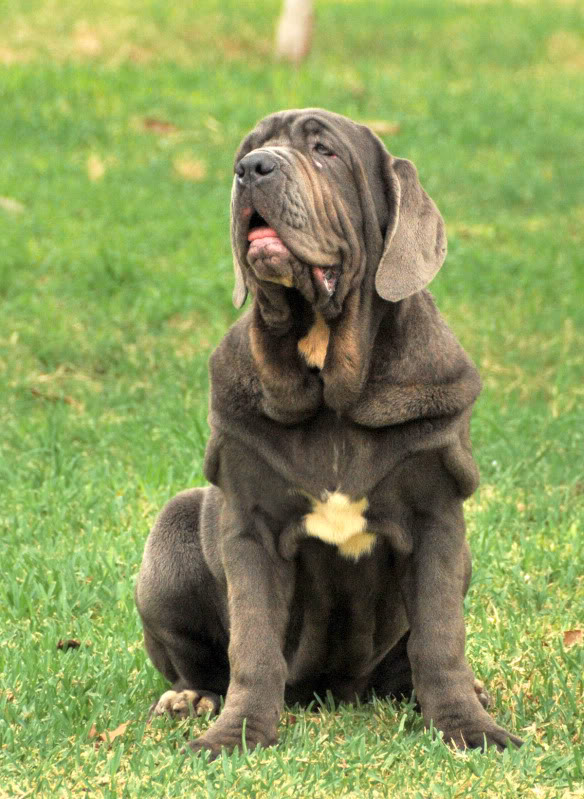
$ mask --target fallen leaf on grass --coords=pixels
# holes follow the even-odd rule
[[[154,58],[155,54],[153,50],[135,45],[124,45],[120,50],[118,57],[127,58],[135,63],[142,64],[147,64]]]
[[[570,630],[564,632],[563,639],[564,646],[567,647],[582,643],[584,638],[584,634],[582,630],[578,629]]]
[[[198,182],[204,179],[207,172],[207,168],[205,162],[201,160],[186,157],[184,158],[178,158],[173,161],[174,171],[181,177],[186,180]]]
[[[98,732],[96,726],[92,725],[88,737],[91,739],[96,739],[96,748],[103,742],[111,744],[113,740],[124,735],[128,726],[132,722],[124,722],[117,727],[116,729],[109,731]]]
[[[204,126],[214,133],[217,133],[221,131],[221,124],[218,120],[211,116],[210,116],[205,119]]]
[[[74,639],[60,639],[57,644],[57,649],[60,650],[66,651],[69,649],[75,649],[81,647],[81,641]]]
[[[399,133],[401,129],[400,123],[384,120],[371,120],[364,123],[366,125],[375,133],[380,136],[389,135],[395,135]]]
[[[106,170],[106,163],[97,155],[93,154],[89,156],[87,163],[87,172],[89,179],[93,182],[101,180],[105,174]]]
[[[0,64],[9,65],[16,63],[28,61],[28,55],[25,51],[19,50],[15,50],[11,48],[0,46]]]
[[[0,207],[4,210],[10,213],[16,214],[21,213],[25,211],[25,206],[17,200],[13,198],[5,196],[0,196]]]
[[[173,133],[178,131],[178,127],[175,125],[167,121],[151,117],[145,117],[142,122],[144,129],[154,133],[163,135]]]
[[[100,54],[102,50],[102,42],[97,32],[88,26],[85,22],[81,22],[76,28],[74,32],[74,46],[77,53],[84,56],[94,57]]]
[[[63,402],[81,412],[84,411],[84,404],[68,395],[59,396],[48,393],[44,393],[34,387],[30,389],[32,395],[38,398],[51,402]]]

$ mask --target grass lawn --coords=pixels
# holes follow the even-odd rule
[[[584,797],[583,673],[584,585],[584,190],[584,11],[579,1],[319,0],[314,52],[299,70],[272,63],[271,42],[279,1],[208,0],[180,5],[154,0],[3,0],[0,34],[0,453],[2,573],[0,592],[0,797],[412,797]],[[324,106],[362,121],[391,122],[384,137],[391,152],[412,159],[446,219],[450,256],[432,288],[439,306],[480,369],[485,385],[473,419],[473,442],[482,474],[482,487],[466,506],[475,569],[466,609],[469,660],[494,697],[494,717],[528,741],[522,750],[501,755],[453,752],[425,731],[412,706],[379,702],[358,708],[324,706],[321,712],[286,711],[277,748],[217,760],[181,756],[180,747],[209,721],[176,724],[161,718],[146,725],[147,706],[167,687],[145,656],[132,591],[147,531],[164,502],[182,488],[203,483],[201,468],[207,430],[207,357],[234,318],[228,224],[232,153],[247,129],[268,111],[308,105]],[[77,639],[79,648],[57,649],[61,639]]]

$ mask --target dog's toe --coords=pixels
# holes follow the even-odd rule
[[[456,734],[447,736],[447,740],[460,749],[479,749],[485,752],[488,747],[492,747],[501,752],[508,748],[520,748],[524,743],[520,738],[493,724],[489,729],[484,729],[472,727],[466,730],[462,730]]]
[[[476,679],[474,681],[474,690],[483,708],[487,709],[491,703],[490,696],[486,690],[483,683],[480,680]]]
[[[149,719],[153,716],[169,715],[174,718],[186,718],[194,716],[201,716],[207,713],[216,713],[219,708],[219,697],[209,692],[202,692],[194,690],[186,689],[182,691],[167,690],[150,708]]]

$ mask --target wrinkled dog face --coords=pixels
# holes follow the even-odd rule
[[[424,288],[438,272],[446,256],[446,239],[443,221],[434,203],[422,188],[414,165],[406,159],[393,157],[370,129],[342,116],[318,108],[278,112],[267,117],[243,140],[235,159],[235,175],[232,195],[231,226],[236,284],[233,297],[236,307],[243,305],[248,289],[266,296],[293,289],[327,320],[339,316],[348,297],[353,290],[377,295],[386,301],[397,302]]]
[[[321,111],[309,110],[275,114],[262,121],[243,142],[236,156],[232,204],[232,238],[235,262],[247,287],[254,291],[254,281],[263,281],[296,288],[313,307],[330,317],[338,314],[350,286],[364,268],[364,241],[362,195],[363,167],[355,162],[355,142],[361,142],[360,152],[372,151],[370,160],[376,161],[374,138],[367,129],[344,118]],[[387,216],[381,183],[378,179],[376,205],[381,208],[381,216]],[[246,297],[244,289],[234,301],[239,306]]]

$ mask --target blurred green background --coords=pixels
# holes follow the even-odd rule
[[[317,0],[313,51],[299,68],[274,61],[273,40],[279,2],[202,2],[171,6],[159,1],[3,0],[0,10],[0,525],[3,544],[1,597],[0,796],[440,796],[583,796],[582,700],[584,596],[582,577],[584,336],[584,190],[584,12],[580,1]],[[149,703],[166,687],[144,656],[131,590],[147,531],[161,505],[179,489],[204,482],[200,468],[207,434],[207,358],[236,314],[230,303],[232,280],[228,214],[233,154],[239,141],[261,116],[283,107],[322,106],[372,124],[393,154],[412,159],[447,223],[450,256],[431,288],[446,318],[479,367],[485,386],[473,418],[473,439],[484,482],[466,508],[476,573],[467,603],[469,659],[494,696],[494,716],[530,742],[519,753],[455,754],[425,733],[413,708],[380,702],[364,708],[286,713],[279,748],[211,763],[179,756],[183,738],[196,724],[144,723]],[[93,735],[129,723],[110,745]],[[83,644],[66,652],[55,647],[63,637]]]

